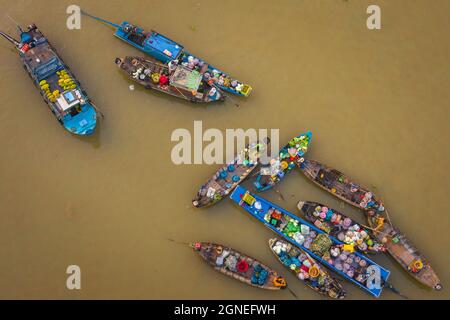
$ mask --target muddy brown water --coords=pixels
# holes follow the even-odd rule
[[[192,130],[194,120],[202,120],[204,128],[280,128],[280,144],[306,129],[313,131],[313,141],[308,156],[343,171],[365,185],[373,187],[384,199],[393,221],[430,260],[445,288],[439,292],[428,290],[411,278],[389,256],[378,256],[373,259],[392,271],[390,281],[410,298],[441,299],[450,297],[449,216],[449,116],[450,44],[448,36],[450,2],[446,1],[231,1],[146,1],[77,1],[85,10],[116,22],[127,20],[158,31],[184,44],[189,50],[254,87],[251,98],[239,100],[239,109],[230,103],[205,107],[192,105],[157,93],[128,89],[130,83],[114,65],[115,57],[140,53],[113,37],[110,27],[83,18],[81,30],[69,31],[66,27],[66,8],[72,1],[0,1],[0,29],[14,34],[14,26],[5,15],[9,15],[24,25],[35,22],[56,47],[105,115],[93,137],[77,139],[63,130],[48,110],[23,69],[16,54],[4,40],[0,42],[0,75],[0,298],[61,298],[66,299],[135,298],[293,299],[288,291],[268,292],[243,285],[215,272],[186,247],[169,241],[213,241],[226,244],[257,258],[286,275],[291,288],[302,299],[323,299],[287,272],[269,251],[266,241],[275,235],[228,200],[206,210],[193,210],[191,201],[199,186],[213,174],[219,165],[173,165],[170,158],[172,130],[179,128]],[[299,199],[320,202],[340,209],[355,218],[362,217],[361,213],[341,203],[312,184],[298,172],[292,172],[278,188],[284,196],[284,202],[275,191],[265,192],[265,197],[294,212]],[[366,28],[366,7],[373,3],[380,5],[382,12],[382,30],[371,31]],[[82,290],[66,290],[66,267],[72,264],[80,265],[82,272]],[[353,285],[344,282],[350,300],[372,298]],[[396,295],[386,290],[381,299],[397,299]]]

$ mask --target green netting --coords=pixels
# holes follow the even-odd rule
[[[178,66],[174,73],[170,78],[170,83],[175,86],[183,88],[189,90],[197,90],[199,86],[202,79],[202,75],[197,71],[188,69],[182,66]]]

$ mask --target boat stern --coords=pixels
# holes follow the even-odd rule
[[[197,195],[192,201],[192,205],[196,208],[203,208],[208,206],[212,204],[212,200],[210,203],[209,198],[199,195]]]
[[[203,243],[201,242],[194,242],[196,243],[191,243],[189,246],[195,251],[200,251],[202,249],[203,245]]]
[[[240,92],[244,97],[248,97],[250,94],[252,90],[252,87],[251,86],[247,84],[243,84],[242,88]]]
[[[429,264],[426,264],[426,269],[421,272],[420,271],[420,276],[418,278],[419,281],[428,286],[438,291],[442,290],[443,287],[437,275],[434,271]]]
[[[268,178],[268,176],[264,175],[260,172],[257,177],[253,184],[256,193],[257,192],[263,192],[270,189],[273,186],[270,184],[268,184],[265,182],[262,183],[261,180],[267,180]]]
[[[277,238],[272,238],[268,240],[269,246],[272,248],[275,244],[277,240]]]
[[[117,67],[122,68],[122,66],[125,60],[126,59],[122,57],[118,57],[115,59],[115,63]]]
[[[326,207],[328,211],[332,208],[328,207],[316,202],[305,201],[301,200],[297,203],[297,209],[306,217],[313,215],[314,217],[313,213],[320,207],[320,209],[324,208]],[[340,214],[339,212],[334,209],[332,209],[332,213]]]
[[[76,135],[87,136],[91,135],[94,133],[97,123],[97,114],[93,106],[88,103],[83,106],[83,111],[78,114],[74,116],[70,116],[67,118],[63,119],[63,124],[66,129],[70,132]]]
[[[252,90],[252,88],[250,85],[241,83],[235,87],[226,86],[224,85],[220,85],[220,88],[223,90],[228,92],[239,96],[248,97],[250,94]]]
[[[305,204],[305,201],[299,201],[297,204],[297,208],[301,211],[303,212],[303,208]]]
[[[137,68],[132,64],[133,58],[128,56],[126,57],[119,57],[115,58],[114,62],[117,67],[123,72],[129,76],[132,76],[133,73],[137,71],[136,70]]]

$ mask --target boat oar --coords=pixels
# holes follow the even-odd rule
[[[182,245],[186,245],[190,247],[192,247],[192,243],[182,242],[177,241],[173,239],[167,238],[168,241],[178,244]]]
[[[240,104],[233,98],[229,95],[225,95],[226,99],[230,100],[236,107],[240,107]]]
[[[189,100],[189,98],[187,98],[176,86],[172,86],[187,100]]]
[[[13,44],[14,44],[17,49],[19,49],[20,43],[20,42],[14,39],[14,38],[7,34],[2,31],[0,31],[0,35],[1,35],[7,40]]]
[[[92,15],[88,13],[83,10],[81,10],[81,14],[91,18],[98,21],[102,22],[116,28],[120,28],[121,26],[112,22],[108,21],[98,17]]]
[[[297,296],[293,290],[288,287],[287,286],[288,291],[293,295],[295,299],[299,300],[298,296]]]
[[[387,288],[396,294],[405,299],[409,299],[408,297],[404,295],[397,289],[391,284],[387,282],[384,282],[383,287]]]
[[[24,32],[19,23],[8,14],[6,14],[6,17],[10,19],[16,26],[21,34],[22,33]]]
[[[390,217],[388,210],[385,208],[386,218],[387,216],[388,221],[391,226],[392,227],[393,227]]]
[[[363,224],[361,224],[359,225],[367,229],[372,231],[372,233],[377,233],[383,236],[393,239],[393,237],[385,232],[383,232],[379,230],[372,228]]]
[[[91,99],[90,103],[97,112],[101,115],[102,119],[104,119],[104,115],[102,111],[94,104],[92,100]]]

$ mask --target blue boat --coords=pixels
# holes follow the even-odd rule
[[[82,11],[82,14],[112,26],[116,29],[115,36],[150,56],[164,63],[172,62],[181,64],[189,69],[199,71],[203,76],[204,80],[211,85],[213,84],[222,90],[240,96],[248,97],[252,89],[250,85],[241,82],[233,78],[201,59],[185,50],[182,45],[155,31],[147,31],[126,21],[123,22],[119,25],[92,15]]]
[[[283,147],[279,152],[279,156],[271,160],[269,165],[260,167],[260,172],[256,178],[254,185],[258,192],[265,191],[271,188],[280,182],[285,176],[288,173],[297,166],[297,162],[305,155],[311,142],[312,136],[312,132],[307,132],[291,139],[288,144]]]
[[[260,221],[267,227],[294,245],[305,251],[315,259],[338,274],[376,297],[379,297],[390,275],[390,271],[380,266],[362,254],[352,250],[352,246],[347,245],[290,212],[260,197],[251,193],[239,185],[233,192],[229,198],[235,202]],[[374,285],[373,280],[377,273],[379,277],[379,285]]]
[[[33,23],[25,32],[19,25],[20,37],[20,42],[0,30],[0,34],[6,39],[15,45],[21,59],[26,70],[45,101],[54,115],[63,127],[72,133],[78,135],[90,135],[94,132],[97,121],[97,113],[95,107],[69,68],[58,55],[56,50]]]

